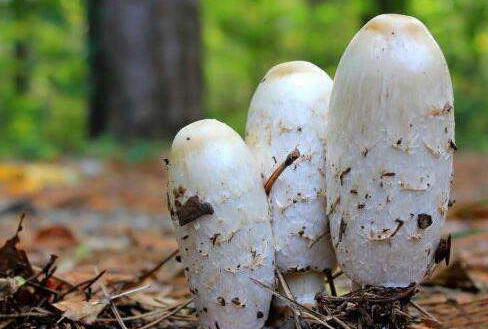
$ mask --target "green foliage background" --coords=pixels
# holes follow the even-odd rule
[[[87,72],[85,34],[86,30],[83,1],[79,0],[60,1],[56,0],[27,1],[21,4],[11,1],[3,1],[0,6],[0,155],[9,157],[16,156],[31,158],[51,158],[62,152],[81,151],[85,134],[85,121],[88,91],[87,86]],[[15,44],[19,39],[27,45],[28,59],[22,65],[13,57]],[[20,69],[29,79],[27,92],[17,92],[15,84],[15,75]]]
[[[86,116],[89,92],[86,33],[86,0],[30,0],[20,12],[14,8],[13,1],[1,0],[0,5],[0,156],[38,158],[52,158],[65,152],[82,154],[97,147],[86,142]],[[208,116],[222,119],[242,134],[249,100],[256,85],[270,67],[280,62],[299,59],[310,61],[320,66],[333,77],[337,63],[348,42],[362,25],[366,17],[377,11],[376,1],[370,0],[238,0],[201,0],[204,48],[205,98],[205,109]],[[426,24],[444,51],[454,81],[457,131],[457,142],[460,147],[488,151],[488,0],[408,0],[405,13],[418,17]],[[13,55],[16,40],[24,40],[29,47],[28,61],[20,67]],[[20,70],[28,75],[30,83],[27,92],[19,93],[15,87],[15,74]],[[115,143],[104,138],[99,149]]]

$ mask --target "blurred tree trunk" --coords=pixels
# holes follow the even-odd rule
[[[92,98],[89,121],[91,137],[106,133],[121,137],[170,137],[184,125],[201,117],[202,104],[201,97],[201,65],[200,60],[201,36],[198,0],[88,0],[88,10],[92,88]]]
[[[392,13],[401,14],[406,14],[407,10],[408,0],[374,0],[362,16],[362,21],[363,25],[369,21],[369,20],[377,15],[384,14]]]
[[[15,71],[14,80],[15,90],[17,94],[23,94],[27,92],[29,85],[28,58],[29,51],[28,42],[25,37],[25,33],[19,32],[26,30],[21,27],[25,24],[26,17],[29,6],[26,2],[26,0],[14,0],[11,4],[13,12],[14,21],[17,28],[17,36],[14,43],[13,56],[15,59]]]

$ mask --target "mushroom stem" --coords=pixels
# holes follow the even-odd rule
[[[264,186],[266,194],[266,195],[270,195],[269,194],[273,185],[278,178],[284,170],[294,162],[300,155],[300,153],[298,149],[296,149],[289,153],[287,157],[273,172],[269,178],[266,182]]]
[[[289,289],[296,301],[302,305],[309,307],[315,307],[316,303],[315,296],[318,293],[323,291],[325,287],[324,278],[324,274],[310,271],[303,273],[299,272],[289,273],[284,276],[285,280],[288,285]],[[275,300],[275,305],[279,308],[287,305],[280,305],[282,301]],[[280,287],[279,292],[285,294],[282,287]]]

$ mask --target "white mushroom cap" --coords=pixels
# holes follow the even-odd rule
[[[380,15],[368,22],[353,38],[341,59],[336,74],[330,104],[327,157],[327,203],[333,241],[339,263],[347,275],[356,283],[383,286],[403,287],[421,281],[431,269],[448,205],[452,167],[452,154],[455,148],[454,135],[453,92],[448,68],[441,50],[425,26],[416,18],[400,15]]]
[[[325,142],[328,105],[332,82],[325,72],[311,63],[300,61],[294,61],[277,65],[270,69],[257,88],[251,101],[246,128],[246,142],[252,150],[261,167],[263,182],[269,177],[278,164],[284,160],[290,152],[297,148],[301,155],[289,168],[284,171],[274,184],[269,195],[276,249],[276,260],[279,270],[284,273],[315,271],[322,272],[335,266],[335,258],[331,244],[325,213]]]
[[[271,300],[271,294],[251,281],[250,277],[270,286],[274,285],[274,256],[268,203],[255,161],[241,137],[226,125],[216,120],[201,120],[186,126],[175,137],[170,154],[169,171],[169,202],[183,264],[195,302],[200,322],[203,328],[221,329],[253,329],[262,327],[267,317]],[[203,214],[200,218],[191,218],[191,212]],[[197,201],[192,210],[189,206],[196,195]]]

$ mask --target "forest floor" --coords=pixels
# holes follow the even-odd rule
[[[18,244],[9,243],[0,250],[0,328],[37,327],[50,327],[52,320],[64,317],[57,325],[61,328],[119,328],[125,326],[129,328],[196,328],[196,322],[182,266],[174,256],[177,250],[165,198],[166,172],[159,161],[131,164],[86,159],[61,161],[54,164],[32,163],[0,163],[0,247],[15,235],[21,212],[26,213]],[[422,286],[414,301],[421,306],[421,312],[412,306],[409,311],[419,319],[410,324],[411,328],[488,328],[488,156],[468,153],[456,154],[453,196],[456,202],[449,213],[445,233],[452,233],[453,243],[450,266],[440,266],[433,278]],[[17,282],[2,281],[2,271],[13,265],[17,266],[15,276],[24,278]],[[340,295],[348,292],[349,284],[343,276],[338,278],[336,284]],[[18,250],[25,250],[29,263],[17,264],[22,253]],[[14,308],[2,303],[15,297]],[[49,263],[50,255],[57,255],[54,265]],[[117,293],[129,291],[128,296],[114,297]],[[114,308],[122,317],[118,320],[113,316]],[[91,295],[91,302],[86,301],[87,295]],[[130,292],[140,287],[140,291]]]

